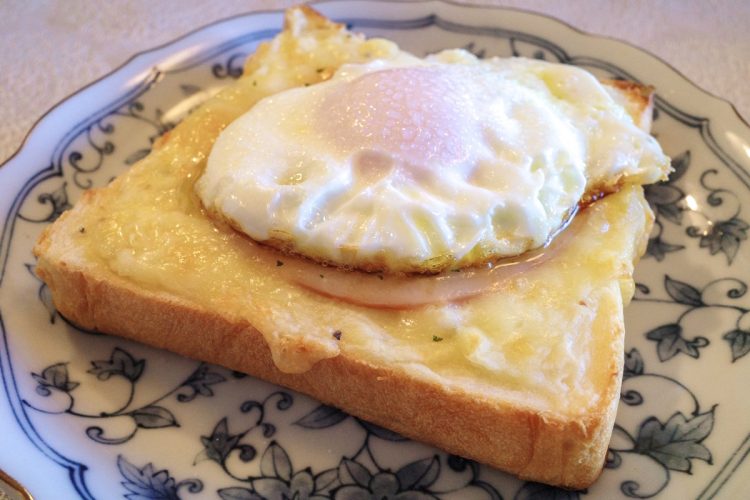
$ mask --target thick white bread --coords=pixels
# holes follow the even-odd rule
[[[38,275],[48,284],[59,312],[81,326],[119,335],[242,371],[301,391],[398,432],[534,480],[575,488],[588,486],[600,473],[619,397],[624,331],[621,310],[632,294],[632,266],[644,248],[652,217],[639,186],[628,186],[582,210],[571,228],[574,236],[555,256],[526,275],[509,280],[502,290],[453,305],[459,313],[486,312],[496,303],[494,315],[525,315],[533,325],[546,319],[538,306],[544,304],[561,321],[547,324],[550,332],[525,333],[503,352],[513,361],[539,365],[537,372],[492,377],[487,370],[458,359],[459,371],[442,370],[441,358],[419,357],[419,363],[403,361],[410,343],[386,328],[372,330],[381,341],[374,345],[357,326],[361,323],[386,325],[412,319],[430,328],[423,311],[379,311],[320,296],[284,280],[273,267],[250,274],[238,267],[239,281],[269,280],[284,294],[295,297],[293,311],[259,293],[248,297],[243,290],[212,276],[213,264],[206,256],[231,255],[256,259],[259,248],[225,227],[211,224],[192,193],[192,183],[220,130],[261,97],[289,86],[316,82],[346,61],[358,61],[397,50],[390,42],[357,38],[305,8],[289,11],[285,34],[260,48],[246,66],[246,76],[208,102],[158,143],[151,155],[105,189],[87,192],[75,207],[44,232],[35,249]],[[618,90],[639,120],[649,114],[649,97],[639,86]],[[461,339],[474,338],[471,330],[439,342],[414,340],[414,352],[454,350]],[[133,213],[139,232],[118,239],[125,215],[145,199],[153,201],[155,209]],[[199,229],[164,239],[150,237],[165,219]],[[540,351],[561,352],[563,370],[546,372],[533,356]],[[545,387],[560,384],[568,389],[561,394],[545,394]],[[138,248],[140,261],[132,259],[133,247],[122,246],[126,240]],[[159,191],[153,185],[173,181],[168,190]],[[341,340],[330,334],[344,324]],[[212,248],[200,254],[202,244],[207,241]],[[159,276],[174,276],[174,286]],[[175,258],[165,262],[162,251]],[[246,309],[236,306],[238,295]],[[511,332],[493,332],[511,338]],[[301,66],[300,58],[313,62]],[[536,374],[544,381],[536,385]]]
[[[73,211],[67,212],[55,226],[42,237],[36,251],[39,257],[37,272],[48,284],[59,312],[80,326],[119,335],[243,372],[298,390],[417,440],[432,443],[448,451],[496,466],[525,478],[573,488],[588,487],[600,473],[616,412],[622,368],[623,337],[622,308],[629,295],[623,297],[619,282],[615,280],[586,306],[596,309],[596,321],[584,331],[570,333],[571,341],[601,339],[592,348],[600,366],[600,403],[578,419],[517,405],[470,390],[462,390],[404,375],[396,366],[378,365],[343,354],[318,362],[303,374],[284,373],[276,367],[264,337],[246,321],[237,321],[170,293],[147,290],[123,278],[89,266],[73,238],[66,236],[78,230],[78,216],[92,203],[92,195],[86,195]],[[616,224],[616,231],[632,232],[632,247],[624,250],[623,257],[635,258],[642,251],[651,218],[638,187],[609,196],[583,212],[583,218],[595,214]],[[628,261],[622,260],[622,281],[629,280]]]

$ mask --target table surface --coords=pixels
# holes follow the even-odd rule
[[[0,164],[18,149],[34,123],[60,100],[119,66],[135,53],[160,45],[208,23],[240,13],[288,6],[296,2],[285,0],[228,0],[208,4],[203,0],[158,1],[144,0],[111,0],[107,2],[88,0],[43,0],[31,2],[4,2],[0,1],[0,84]],[[703,89],[732,103],[744,119],[750,123],[750,93],[747,88],[750,72],[750,2],[743,0],[717,0],[686,2],[682,0],[603,2],[596,0],[577,0],[570,2],[543,0],[474,0],[463,3],[508,6],[546,14],[559,19],[583,31],[626,41],[657,55]]]

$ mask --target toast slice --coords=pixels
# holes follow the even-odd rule
[[[343,64],[394,55],[399,49],[387,40],[367,40],[303,7],[288,11],[284,31],[272,41],[262,45],[246,64],[244,76],[205,104],[157,142],[151,154],[105,188],[87,191],[74,207],[45,230],[35,248],[38,275],[49,285],[58,312],[82,327],[107,332],[241,371],[297,390],[404,435],[536,481],[572,488],[588,487],[600,473],[616,413],[623,359],[623,308],[633,294],[632,267],[644,249],[653,219],[638,182],[619,182],[617,191],[583,208],[540,263],[526,267],[461,300],[430,299],[416,307],[381,307],[313,290],[292,273],[310,273],[377,296],[391,294],[409,283],[379,276],[357,276],[353,285],[348,274],[267,249],[207,216],[192,188],[221,129],[261,98],[282,89],[322,81]],[[641,87],[611,83],[609,88],[626,103],[635,121],[647,127],[650,115],[650,91]]]

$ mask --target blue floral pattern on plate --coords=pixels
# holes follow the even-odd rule
[[[75,119],[57,127],[43,159],[20,155],[0,172],[16,179],[14,187],[0,187],[9,202],[0,241],[0,331],[0,363],[3,385],[13,417],[2,425],[32,442],[51,462],[67,469],[71,487],[80,497],[270,499],[298,498],[377,499],[467,498],[514,499],[708,497],[749,485],[739,476],[750,447],[750,410],[742,383],[750,374],[750,305],[747,293],[747,208],[750,178],[747,158],[738,160],[718,135],[740,122],[700,115],[662,97],[657,99],[654,130],[673,159],[674,173],[669,180],[647,188],[646,195],[658,218],[645,257],[638,267],[636,297],[627,312],[628,347],[620,409],[603,476],[589,491],[567,491],[516,479],[474,462],[427,447],[298,394],[219,367],[196,362],[127,341],[77,329],[56,313],[46,286],[35,277],[31,246],[43,227],[54,220],[88,188],[102,185],[147,154],[155,138],[172,128],[189,111],[240,74],[242,62],[260,41],[272,36],[281,19],[247,15],[201,30],[154,53],[148,71],[138,82],[99,99],[82,114],[63,109],[45,120],[67,114]],[[663,90],[681,78],[669,70],[650,73],[664,64],[625,45],[580,34],[552,20],[524,12],[463,7],[442,3],[419,3],[404,7],[370,2],[354,11],[348,1],[321,6],[359,31],[388,36],[414,52],[425,53],[460,45],[480,56],[517,55],[580,65],[602,76],[646,81]],[[96,85],[100,87],[138,73],[137,60]],[[167,64],[162,62],[200,40],[201,49]],[[0,468],[9,459],[0,449]]]

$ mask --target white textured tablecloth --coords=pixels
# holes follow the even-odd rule
[[[287,6],[297,2],[286,0],[232,0],[208,2],[204,0],[112,0],[105,2],[79,0],[31,1],[0,0],[0,163],[8,158],[21,144],[26,134],[40,116],[68,95],[119,66],[135,53],[157,46],[213,21],[239,13]],[[630,42],[662,58],[702,88],[733,103],[746,121],[750,121],[750,0],[701,0],[621,1],[579,0],[575,1],[517,0],[490,1],[473,0],[465,3],[505,5],[551,15],[581,30]]]

